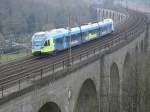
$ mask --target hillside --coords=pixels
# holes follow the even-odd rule
[[[8,47],[12,48],[11,47],[11,41],[20,42],[30,42],[31,36],[34,32],[41,31],[49,30],[53,28],[67,27],[68,25],[68,18],[70,15],[71,19],[71,26],[77,26],[82,23],[86,23],[92,20],[91,9],[90,4],[91,4],[90,0],[81,0],[83,1],[77,0],[1,0],[0,3],[0,38],[7,40],[7,41],[8,42],[3,45],[1,43],[0,47],[3,48],[7,47],[3,46],[7,44],[10,44],[6,46]]]

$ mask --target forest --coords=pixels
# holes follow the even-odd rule
[[[1,0],[0,3],[0,51],[1,49],[5,50],[2,52],[9,52],[11,47],[11,51],[14,46],[16,46],[16,42],[19,43],[27,43],[27,45],[25,45],[30,47],[30,43],[31,37],[35,32],[42,31],[47,31],[55,28],[59,28],[64,27],[65,29],[68,25],[68,17],[72,18],[71,19],[71,27],[74,26],[78,26],[82,23],[86,23],[93,20],[93,17],[91,11],[91,4],[90,0],[81,0],[83,1],[77,0]]]
[[[71,26],[69,27],[77,26],[96,20],[96,16],[92,6],[93,4],[97,4],[98,2],[103,3],[105,4],[103,5],[112,5],[114,1],[121,1],[125,2],[125,0],[0,0],[0,54],[9,53],[18,49],[26,47],[26,49],[30,50],[31,44],[31,39],[32,35],[36,32],[43,31],[48,31],[55,28],[60,28],[64,27],[64,28],[68,27],[68,18],[70,17],[71,21],[70,22]],[[141,4],[141,3],[149,5],[150,3],[148,0],[126,0],[130,3],[136,3]]]

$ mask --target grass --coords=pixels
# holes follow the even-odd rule
[[[9,54],[5,54],[1,56],[0,57],[0,63],[3,63],[12,61],[20,59],[28,55],[26,54],[28,53],[23,52],[25,53],[21,52],[23,53],[18,52],[20,53]]]

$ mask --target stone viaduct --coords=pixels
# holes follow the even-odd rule
[[[0,105],[0,112],[130,112],[135,112],[136,108],[135,104],[136,100],[134,97],[136,93],[136,78],[129,69],[131,68],[132,57],[136,57],[137,52],[144,52],[145,39],[146,35],[146,31],[145,31],[132,41],[128,41],[121,45],[116,45],[106,50],[98,52],[95,56],[90,56],[86,59],[83,58],[82,63],[78,63],[72,66],[70,69],[63,72],[57,72],[57,74],[62,74],[64,77],[52,80],[48,76],[37,82],[32,89],[33,90],[14,98],[5,103]],[[104,9],[98,9],[99,20],[100,19],[110,16],[121,22],[128,17],[123,14],[115,11]]]

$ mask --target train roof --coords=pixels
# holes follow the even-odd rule
[[[71,33],[70,31],[71,35],[77,34],[81,32],[81,28],[79,27],[73,27],[75,28],[71,28]]]
[[[102,21],[107,22],[113,22],[113,20],[108,18],[109,19],[105,19]]]
[[[89,23],[88,25],[81,26],[81,30],[82,32],[86,32],[91,30],[98,29],[99,28],[99,24],[98,23],[94,23],[94,24]]]
[[[54,29],[50,31],[42,32],[38,32],[34,34],[36,35],[40,35],[45,34],[47,38],[52,37],[55,39],[60,38],[71,35],[78,34],[81,32],[86,32],[92,30],[98,29],[103,27],[107,25],[112,23],[114,21],[111,19],[105,19],[101,22],[93,23],[86,24],[88,25],[83,25],[79,27],[75,27],[70,29],[70,33],[69,30],[69,29],[62,28],[56,29]]]

